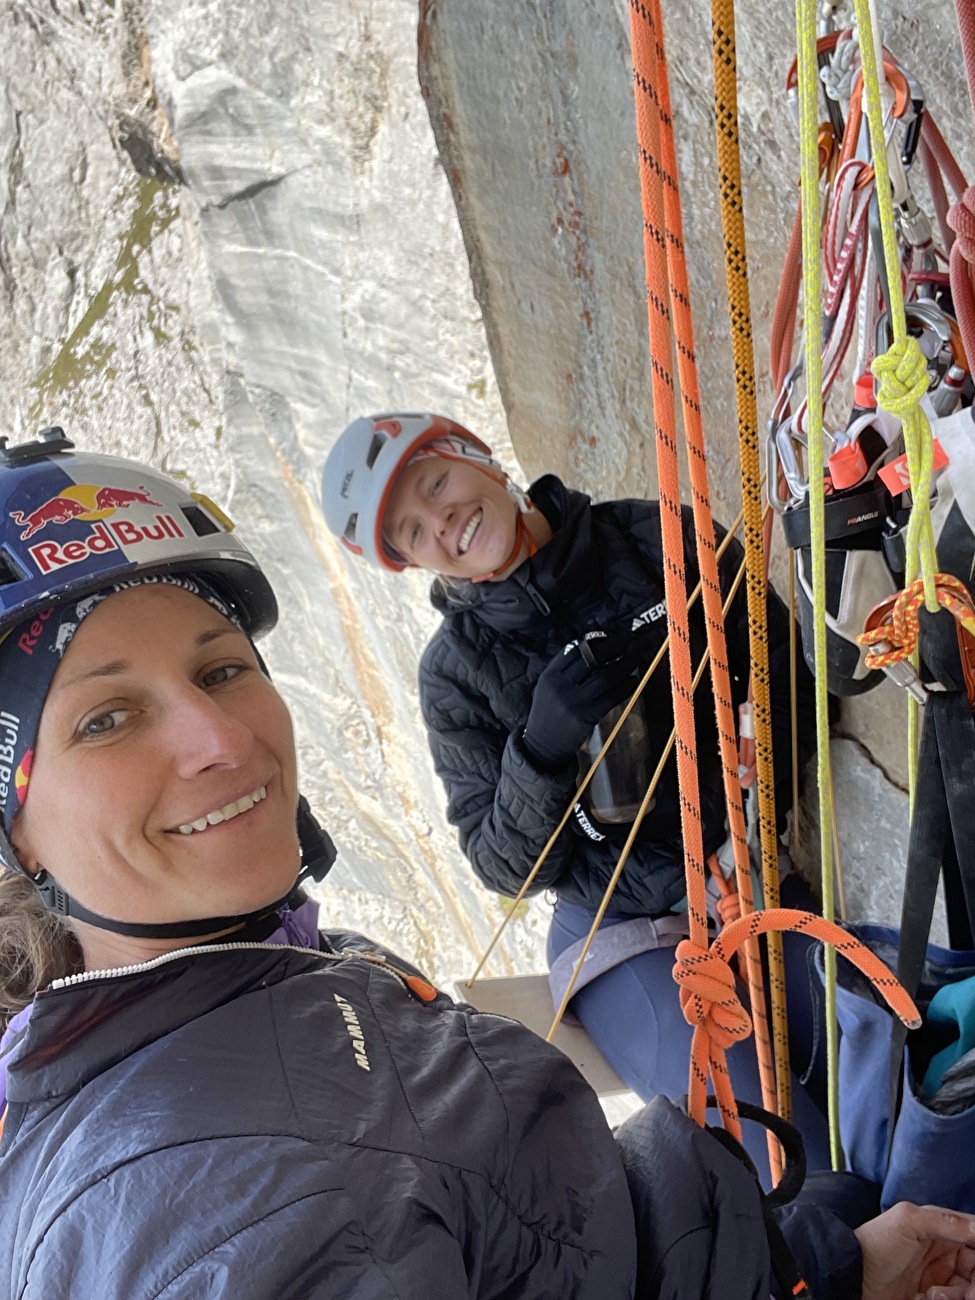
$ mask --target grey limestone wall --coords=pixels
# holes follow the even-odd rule
[[[443,166],[451,184],[515,452],[530,475],[552,467],[596,496],[653,494],[655,481],[640,208],[626,0],[508,0],[473,7],[463,0],[420,0],[419,71]],[[663,5],[713,502],[718,519],[732,519],[740,505],[737,435],[714,140],[709,7],[701,0],[674,0]],[[784,84],[795,47],[792,6],[737,5],[742,164],[761,429],[773,403],[768,352],[771,317],[798,194],[798,133],[787,107]],[[839,730],[851,743],[835,755],[846,792],[870,791],[871,822],[840,812],[853,909],[875,911],[887,896],[856,884],[875,868],[894,881],[902,871],[907,821],[904,701],[895,687],[887,684],[845,705]],[[922,8],[907,0],[881,5],[886,44],[917,77],[940,126],[969,176],[975,162],[969,101],[952,0],[934,0]],[[780,541],[772,572],[784,590],[783,546]]]

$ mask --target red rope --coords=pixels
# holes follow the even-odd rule
[[[973,116],[975,118],[975,4],[970,0],[955,0],[955,7],[972,106]]]

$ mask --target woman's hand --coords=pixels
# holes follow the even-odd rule
[[[903,1202],[863,1225],[855,1233],[861,1247],[863,1259],[862,1300],[975,1300],[975,1216],[931,1206],[918,1206]]]
[[[640,639],[629,635],[596,633],[559,651],[545,668],[536,684],[523,738],[525,748],[539,767],[555,772],[567,766],[590,735],[598,721],[612,708],[627,698],[635,686],[632,674],[640,659]]]

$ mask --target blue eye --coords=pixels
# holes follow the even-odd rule
[[[243,669],[241,665],[227,664],[218,666],[207,671],[201,678],[201,685],[206,686],[218,685],[234,679]]]
[[[84,721],[79,733],[84,737],[95,737],[107,734],[115,729],[119,724],[120,716],[126,714],[127,710],[119,708],[108,711]]]

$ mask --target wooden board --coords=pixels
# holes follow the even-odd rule
[[[548,977],[544,975],[527,975],[514,977],[479,979],[470,987],[464,979],[454,983],[454,995],[457,1000],[468,1003],[478,1010],[503,1015],[518,1021],[544,1039],[554,1017]],[[554,1044],[570,1058],[599,1097],[629,1092],[627,1087],[608,1063],[577,1020],[569,1024],[561,1023],[554,1038]]]

